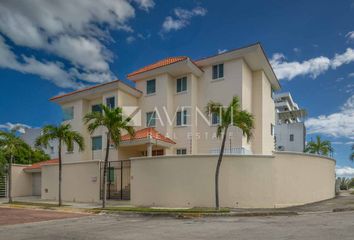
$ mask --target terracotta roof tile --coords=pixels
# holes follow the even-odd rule
[[[146,66],[135,71],[127,75],[128,78],[141,73],[156,69],[157,68],[169,65],[177,62],[182,61],[188,58],[189,57],[184,56],[180,56],[178,57],[169,57],[167,58],[154,63]]]
[[[149,127],[151,128],[146,128],[136,131],[134,136],[133,138],[128,134],[125,135],[121,137],[122,142],[123,141],[126,141],[142,139],[148,138],[149,134],[153,139],[162,141],[173,144],[177,144],[174,141],[160,133],[153,128]]]
[[[59,159],[52,159],[50,160],[44,161],[32,164],[31,166],[24,168],[24,170],[30,170],[41,169],[42,165],[53,164],[57,164],[59,163]]]

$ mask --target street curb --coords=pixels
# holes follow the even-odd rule
[[[246,212],[238,213],[234,212],[226,213],[178,213],[156,212],[137,212],[115,211],[108,211],[102,210],[99,214],[121,215],[128,216],[137,216],[160,217],[170,217],[181,218],[181,219],[185,218],[208,217],[249,217],[272,216],[291,216],[300,215],[296,212],[291,211],[273,212]]]
[[[333,212],[345,212],[354,211],[354,207],[349,207],[347,208],[336,208],[331,211]]]

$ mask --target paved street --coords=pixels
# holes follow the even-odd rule
[[[231,239],[296,239],[327,240],[339,239],[344,240],[348,239],[352,240],[354,235],[354,212],[344,212],[342,213],[325,213],[307,214],[298,216],[266,217],[252,217],[236,218],[232,217],[218,218],[206,218],[183,220],[169,218],[151,217],[132,217],[112,215],[100,215],[61,220],[4,226],[0,227],[0,239],[7,239],[16,240],[23,239],[30,240],[51,239],[49,240],[64,239],[86,240],[95,239],[142,239],[146,240],[167,239],[171,240],[180,239],[208,239],[212,240]]]

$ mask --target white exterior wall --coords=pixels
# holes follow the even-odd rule
[[[300,205],[332,198],[335,196],[335,161],[329,158],[313,155],[283,152],[272,155],[245,155],[225,156],[221,166],[219,186],[220,206],[225,207],[254,208],[274,208]],[[215,207],[214,177],[217,160],[217,156],[207,155],[194,155],[192,156],[166,156],[147,158],[133,159],[131,165],[131,200],[133,205],[142,206],[181,207]]]
[[[64,201],[77,202],[99,202],[100,176],[100,167],[98,161],[93,161],[85,162],[81,162],[67,163],[63,164],[62,175],[62,198]],[[43,165],[42,168],[42,199],[51,200],[58,200],[58,165]]]
[[[12,167],[12,197],[16,197],[31,196],[32,194],[32,175],[31,173],[27,173],[23,171],[24,168],[29,167],[29,165],[25,165],[13,164]]]

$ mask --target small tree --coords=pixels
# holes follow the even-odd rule
[[[215,200],[216,208],[219,209],[219,173],[222,160],[224,152],[227,133],[228,129],[233,126],[237,127],[242,130],[243,135],[247,137],[247,141],[249,141],[251,137],[254,126],[254,119],[253,115],[245,110],[241,109],[239,98],[235,95],[228,107],[224,108],[222,104],[215,102],[211,101],[207,104],[206,109],[207,115],[216,114],[219,116],[220,123],[218,124],[217,133],[217,137],[222,137],[222,142],[217,164],[215,174]]]
[[[329,156],[332,152],[333,154],[333,149],[330,141],[322,141],[321,137],[320,136],[316,136],[316,141],[312,141],[308,142],[305,148],[305,152],[311,153],[313,154],[324,155]]]
[[[49,141],[56,139],[58,140],[58,144],[59,166],[59,175],[58,198],[58,206],[62,206],[61,190],[62,180],[62,155],[61,157],[62,149],[62,145],[66,145],[68,151],[73,151],[74,143],[78,145],[80,151],[84,150],[84,140],[81,134],[75,131],[71,130],[71,126],[68,124],[63,124],[58,126],[50,125],[44,126],[42,129],[42,135],[36,139],[36,146],[42,146],[46,148],[48,147]]]
[[[354,161],[354,143],[351,147],[351,150],[352,152],[350,156],[350,160],[353,161]]]
[[[133,127],[129,125],[131,118],[125,118],[123,115],[122,109],[119,107],[112,109],[104,105],[101,105],[102,112],[91,112],[85,115],[84,120],[85,124],[88,124],[88,129],[91,135],[97,128],[102,127],[106,128],[107,132],[106,137],[106,150],[104,162],[103,183],[103,191],[102,208],[106,208],[106,200],[107,190],[106,181],[107,169],[109,154],[110,145],[111,141],[113,142],[116,147],[118,147],[120,143],[121,139],[122,131],[127,131],[132,137],[135,132]]]
[[[9,203],[12,203],[13,199],[12,198],[12,165],[14,162],[14,157],[20,152],[24,151],[28,151],[30,148],[23,140],[16,136],[15,131],[8,132],[0,131],[0,150],[2,153],[2,158],[7,159],[7,164],[8,188],[8,195]]]

